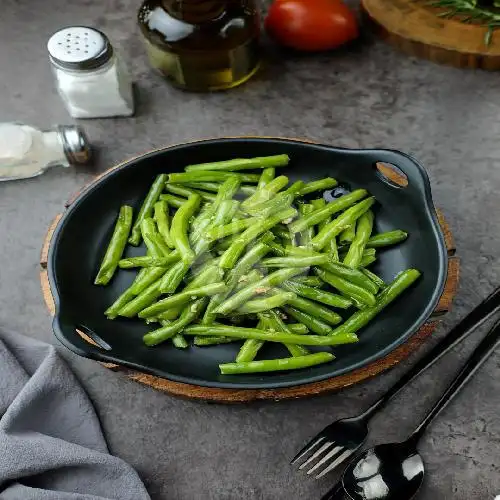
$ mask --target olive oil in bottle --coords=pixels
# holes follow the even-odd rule
[[[158,70],[176,86],[187,90],[206,91],[227,89],[239,85],[251,77],[258,69],[260,60],[258,43],[260,27],[258,11],[254,0],[144,0],[138,14],[139,25],[144,37],[149,58],[152,66]]]

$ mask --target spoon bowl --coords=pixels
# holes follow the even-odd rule
[[[379,445],[364,452],[351,462],[344,472],[342,482],[345,492],[354,500],[409,500],[415,497],[423,481],[424,475],[424,463],[414,444],[408,441],[401,443],[394,443]]]

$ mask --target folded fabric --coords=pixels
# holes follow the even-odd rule
[[[105,499],[134,500],[145,500],[150,498],[137,473],[121,459],[110,455],[95,411],[87,395],[65,362],[57,353],[53,346],[0,329],[0,500],[101,500]]]

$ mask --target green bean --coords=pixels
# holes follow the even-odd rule
[[[299,233],[299,244],[306,247],[311,244],[311,241],[315,233],[314,226],[310,226]],[[315,210],[313,204],[303,204],[299,206],[299,212],[301,216],[306,216],[311,213]]]
[[[204,325],[190,325],[183,330],[183,334],[188,335],[211,336],[218,335],[235,338],[244,339],[250,338],[273,342],[317,346],[326,346],[353,343],[357,342],[359,338],[354,334],[346,333],[341,336],[299,335],[280,332],[265,331],[259,329],[220,325],[202,326]]]
[[[361,271],[373,282],[381,289],[383,289],[387,286],[383,279],[379,277],[379,276],[367,269],[362,268]]]
[[[338,239],[340,244],[343,245],[350,245],[354,239],[354,238],[356,234],[356,222],[345,229],[339,234]]]
[[[313,256],[302,256],[280,257],[268,258],[263,260],[261,265],[265,267],[283,268],[300,267],[306,267],[318,265],[323,265],[329,263],[329,256],[325,254],[320,254]]]
[[[187,199],[170,194],[161,194],[159,198],[160,201],[165,201],[171,206],[175,208],[180,208],[187,200]]]
[[[337,308],[346,309],[352,306],[352,301],[340,295],[311,287],[295,281],[286,281],[281,286],[285,289],[305,298]]]
[[[151,217],[153,213],[154,205],[158,200],[161,193],[163,191],[165,182],[167,177],[166,174],[160,174],[155,179],[140,209],[132,229],[131,235],[128,241],[132,245],[136,246],[140,243],[141,239],[140,225],[141,225],[143,218]]]
[[[310,367],[334,360],[334,354],[326,352],[320,352],[301,356],[277,359],[255,361],[218,364],[222,375],[230,375],[250,373],[254,373],[273,372],[287,370],[292,370]]]
[[[245,230],[223,254],[220,263],[220,267],[228,269],[232,268],[245,249],[245,247],[260,235],[270,229],[281,221],[293,217],[296,213],[295,209],[290,208],[271,217],[266,220],[262,220],[260,224],[257,224]]]
[[[320,268],[316,268],[316,272],[321,279],[333,287],[339,290],[342,294],[354,299],[364,304],[371,306],[375,305],[376,301],[375,297],[372,293],[356,284],[349,281],[339,276]]]
[[[325,199],[321,198],[317,199],[315,199],[311,201],[311,205],[313,206],[314,210],[319,210],[324,208],[327,204]],[[328,217],[324,219],[317,224],[318,228],[318,230],[321,230],[327,224],[331,221],[331,216],[328,216]]]
[[[364,250],[373,230],[374,216],[372,211],[368,209],[358,220],[356,226],[354,239],[353,239],[346,256],[343,262],[350,267],[355,268],[359,267],[362,259]]]
[[[286,324],[287,328],[293,333],[300,334],[306,334],[310,331],[309,330],[306,325],[305,325],[301,323],[290,323]]]
[[[320,288],[322,287],[324,283],[319,277],[315,276],[298,276],[294,278],[294,282],[296,282],[312,287],[316,288]]]
[[[236,171],[252,169],[275,167],[282,167],[288,165],[289,161],[289,157],[285,154],[277,155],[263,157],[247,158],[235,159],[223,161],[191,165],[185,167],[185,172],[214,171]]]
[[[372,197],[358,203],[355,205],[349,208],[326,226],[313,238],[312,243],[313,248],[318,251],[322,249],[330,242],[332,238],[338,235],[342,230],[351,225],[374,204],[375,199]]]
[[[328,177],[316,181],[312,181],[308,183],[301,189],[300,194],[303,196],[310,193],[317,191],[325,191],[334,187],[339,183],[333,178]]]
[[[305,312],[290,306],[284,306],[283,310],[287,315],[300,322],[306,325],[309,330],[319,335],[329,335],[332,330],[331,326]]]
[[[242,202],[242,208],[246,210],[251,207],[267,201],[273,197],[282,189],[288,184],[288,177],[282,175],[277,177],[272,180],[266,185],[256,191],[254,195],[251,196]]]
[[[336,237],[333,237],[330,241],[330,247],[329,251],[330,259],[333,262],[339,262],[339,255]]]
[[[253,205],[245,211],[250,215],[265,218],[275,214],[276,213],[291,207],[294,200],[294,195],[292,194],[280,193],[267,201],[256,205]]]
[[[191,183],[187,183],[183,185],[196,189],[214,192],[218,192],[220,187],[220,183],[212,182],[195,182]],[[256,186],[246,185],[241,185],[237,193],[246,196],[250,196],[254,194],[256,190]]]
[[[375,256],[365,255],[364,254],[361,262],[361,266],[362,268],[366,268],[377,260]]]
[[[337,325],[343,320],[337,313],[322,305],[297,295],[287,300],[288,305],[294,308],[302,311],[322,321],[331,325]]]
[[[253,225],[257,224],[261,220],[257,217],[253,217],[245,219],[236,220],[229,223],[223,226],[215,226],[206,232],[206,238],[211,241],[215,241],[226,237],[235,234],[240,233]]]
[[[181,332],[184,328],[195,320],[201,313],[207,302],[207,298],[202,298],[197,300],[193,303],[186,306],[180,316],[179,319],[167,325],[146,334],[143,338],[143,342],[148,346],[153,346],[163,342]]]
[[[142,256],[126,258],[119,261],[119,267],[122,269],[128,269],[140,267],[142,268],[161,267],[167,268],[171,264],[180,260],[179,252],[175,250],[165,257]]]
[[[270,310],[271,309],[278,308],[289,302],[297,296],[293,292],[279,291],[268,297],[250,300],[237,309],[238,313],[243,314],[253,314]]]
[[[399,296],[419,278],[421,274],[417,269],[408,269],[398,274],[394,280],[377,296],[377,301],[375,305],[356,312],[341,325],[334,330],[331,335],[334,336],[338,334],[345,334],[345,332],[355,332],[365,326],[378,314]]]
[[[157,280],[149,286],[129,302],[117,313],[121,316],[130,318],[135,317],[138,313],[152,304],[159,298],[161,294],[160,285],[160,281]]]
[[[201,347],[204,346],[209,346],[221,344],[237,342],[239,339],[223,337],[224,336],[214,336],[212,337],[194,337],[194,342],[193,340],[194,345]]]
[[[187,202],[181,207],[177,211],[172,220],[171,231],[171,237],[176,248],[179,252],[184,263],[189,264],[194,260],[195,254],[190,246],[187,232],[190,219],[198,208],[202,199],[196,193],[188,198]]]
[[[284,247],[274,241],[272,241],[267,243],[274,255],[281,257],[286,257],[287,253]]]
[[[296,233],[302,231],[311,226],[318,224],[325,219],[336,213],[354,206],[355,208],[355,203],[364,198],[368,194],[366,190],[362,189],[358,189],[331,202],[323,208],[314,211],[307,216],[301,217],[291,224],[290,224],[289,228],[291,232]]]
[[[282,193],[279,194],[289,195],[293,195],[295,197],[297,197],[300,193],[303,188],[304,188],[305,184],[303,181],[300,180],[295,182]]]
[[[189,270],[190,264],[186,263],[181,260],[168,269],[163,276],[160,283],[160,287],[161,293],[165,293],[167,294],[174,293],[184,278],[186,274]]]
[[[268,318],[269,325],[271,329],[275,331],[279,331],[287,333],[293,333],[289,327],[290,326],[285,324],[276,310],[271,310],[266,313],[266,315]],[[299,356],[303,356],[309,354],[309,350],[303,346],[296,344],[284,344],[292,356],[296,357]]]
[[[258,181],[257,190],[260,190],[272,181],[275,177],[275,168],[271,167],[267,167],[269,168],[264,169],[261,174]]]
[[[293,268],[289,269],[282,269],[274,272],[263,278],[259,281],[244,288],[234,295],[229,298],[217,307],[213,312],[217,314],[226,315],[230,312],[236,309],[255,295],[266,291],[270,288],[278,285],[296,275],[303,273],[305,269],[297,268]]]
[[[233,269],[229,273],[226,281],[228,286],[229,291],[232,291],[239,281],[242,276],[244,275],[270,251],[269,245],[260,241],[252,248],[238,261]],[[214,312],[217,307],[226,299],[229,293],[224,293],[222,294],[213,296],[210,300],[204,315],[202,322],[205,325],[209,325],[214,322],[216,315]]]
[[[195,194],[199,195],[202,199],[209,202],[213,202],[216,197],[214,194],[201,191],[179,185],[172,184],[166,183],[166,190],[175,195],[178,195],[183,197],[188,198],[192,195]]]
[[[189,347],[189,345],[185,338],[182,334],[176,334],[172,339],[173,345],[177,348],[184,349]]]
[[[279,224],[272,228],[273,235],[274,234],[278,237],[285,239],[290,240],[290,232],[287,227],[284,226],[280,224]]]
[[[232,200],[234,196],[237,192],[241,184],[241,180],[239,176],[234,174],[227,177],[219,189],[219,190],[213,203],[213,213],[216,213],[219,209],[221,204],[225,201]]]
[[[367,248],[376,248],[394,245],[403,241],[408,237],[408,233],[404,231],[400,230],[395,230],[387,232],[380,233],[371,237],[366,244]]]
[[[170,296],[157,302],[154,304],[140,311],[138,315],[141,318],[149,318],[154,317],[171,308],[180,306],[192,301],[196,298],[210,296],[224,292],[227,288],[224,282],[218,282],[216,283],[209,284],[196,288],[191,288],[187,290]]]
[[[159,315],[156,319],[160,321],[162,321],[166,320],[171,321],[177,319],[182,312],[183,308],[181,307],[176,307],[178,308],[173,308]]]
[[[372,294],[376,294],[379,288],[376,283],[367,278],[361,270],[351,268],[340,262],[329,262],[320,266],[325,270],[348,281],[357,285],[367,290]]]
[[[133,215],[133,211],[132,207],[124,205],[120,209],[113,233],[104,256],[99,270],[94,282],[97,285],[107,285],[113,277],[125,249],[132,225]]]
[[[158,280],[166,272],[166,268],[158,268],[153,268],[143,269],[140,271],[146,271],[138,273],[132,285],[127,289],[117,298],[113,304],[106,309],[105,314],[109,319],[114,319],[118,316],[121,309],[150,285]]]
[[[249,273],[241,277],[234,289],[234,291],[238,291],[245,287],[246,286],[252,283],[254,283],[262,279],[263,275],[260,271],[256,269],[251,269]],[[226,296],[230,294],[228,293],[227,292]]]
[[[142,219],[141,226],[141,233],[145,244],[147,248],[153,257],[167,257],[171,252],[169,248],[160,234],[157,230],[155,222],[152,218],[147,217]]]
[[[170,218],[169,211],[168,202],[164,200],[161,200],[154,204],[154,219],[157,225],[159,233],[160,233],[168,247],[172,249],[175,247],[170,236]]]
[[[262,347],[266,341],[255,339],[246,339],[240,348],[235,360],[237,362],[248,362],[254,360],[258,352]],[[267,318],[262,315],[259,315],[259,323],[257,324],[257,328],[263,330],[269,330],[269,323]]]
[[[168,174],[167,183],[182,184],[194,182],[210,181],[211,182],[222,182],[233,176],[238,176],[241,182],[252,183],[258,183],[260,175],[256,174],[246,174],[218,171],[191,171],[193,172],[177,173]]]

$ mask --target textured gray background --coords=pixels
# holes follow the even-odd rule
[[[453,310],[444,323],[450,325],[500,283],[500,199],[500,94],[499,75],[444,67],[406,57],[379,42],[367,42],[348,51],[311,57],[294,57],[270,51],[271,63],[265,72],[245,86],[226,93],[198,95],[174,91],[148,68],[135,23],[136,0],[1,0],[0,19],[0,120],[18,120],[43,127],[59,123],[71,123],[54,89],[44,46],[51,33],[64,25],[85,23],[103,29],[123,52],[138,83],[138,110],[135,118],[87,121],[84,126],[101,150],[96,171],[149,149],[199,137],[248,134],[306,137],[341,146],[353,147],[386,146],[411,152],[425,164],[432,179],[434,196],[453,228],[462,262],[461,287]],[[210,405],[178,400],[131,382],[88,361],[67,355],[95,403],[112,451],[137,468],[154,499],[184,500],[211,499],[318,499],[334,478],[317,483],[292,471],[287,461],[302,444],[334,418],[358,412],[401,373],[403,366],[373,380],[337,394],[305,401],[229,406]],[[43,340],[52,341],[50,319],[40,294],[38,274],[39,250],[49,223],[62,208],[65,200],[92,178],[92,172],[54,169],[38,179],[0,184],[0,324]],[[421,447],[428,473],[420,499],[481,500],[500,494],[499,353],[492,357],[455,402],[432,427]],[[436,398],[476,340],[469,341],[421,379],[373,423],[373,441],[401,439],[411,430],[426,407]]]

